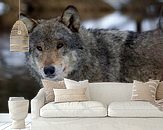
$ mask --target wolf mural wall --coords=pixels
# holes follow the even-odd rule
[[[60,17],[55,18],[47,20],[36,20],[28,18],[22,15],[21,18],[27,26],[30,33],[30,52],[26,54],[27,56],[27,62],[33,75],[38,79],[42,78],[54,80],[61,80],[65,77],[72,79],[77,80],[89,79],[90,82],[107,81],[131,82],[135,79],[145,81],[150,78],[163,80],[163,33],[160,28],[156,29],[156,30],[140,33],[133,32],[129,31],[107,30],[101,29],[86,29],[80,26],[80,20],[78,12],[76,8],[72,6],[68,6]]]

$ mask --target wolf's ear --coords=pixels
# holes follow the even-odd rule
[[[80,27],[80,18],[77,8],[71,5],[67,7],[64,11],[61,17],[60,22],[61,22],[67,26],[67,27],[71,29],[71,31],[75,32],[79,32],[78,31]]]
[[[20,14],[20,20],[25,24],[27,28],[29,33],[32,32],[33,29],[36,25],[37,27],[38,22],[37,24],[37,21],[28,17],[23,14]]]

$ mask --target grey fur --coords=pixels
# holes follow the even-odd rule
[[[126,82],[131,82],[135,79],[138,80],[147,81],[149,78],[163,80],[163,36],[161,31],[157,29],[156,30],[144,32],[139,34],[135,32],[127,31],[110,30],[100,29],[87,29],[80,27],[78,31],[73,31],[62,22],[60,17],[52,19],[38,21],[38,25],[34,27],[30,35],[30,51],[27,55],[27,62],[33,75],[39,79],[42,78],[46,78],[41,75],[40,70],[37,65],[37,62],[41,62],[39,59],[40,52],[37,51],[36,47],[38,44],[44,46],[44,50],[48,56],[46,56],[50,59],[54,50],[59,41],[64,42],[64,46],[60,50],[56,50],[64,57],[67,56],[69,60],[67,64],[71,63],[67,69],[67,70],[71,70],[66,76],[62,76],[57,79],[51,79],[54,80],[61,80],[65,77],[76,80],[82,80],[87,79],[91,82],[107,81]]]

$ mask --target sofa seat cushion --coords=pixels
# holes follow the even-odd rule
[[[57,103],[51,102],[47,104],[40,109],[40,116],[43,117],[103,117],[107,116],[107,107],[100,102],[94,101],[86,101],[82,102],[71,102],[61,103]]]
[[[115,117],[163,117],[163,111],[161,111],[156,107],[149,102],[141,101],[130,101],[126,102],[113,102],[109,105],[108,110],[108,116]]]

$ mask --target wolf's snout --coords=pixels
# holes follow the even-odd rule
[[[50,76],[54,75],[55,71],[55,67],[51,66],[46,66],[45,68],[44,66],[44,71],[45,75]]]

